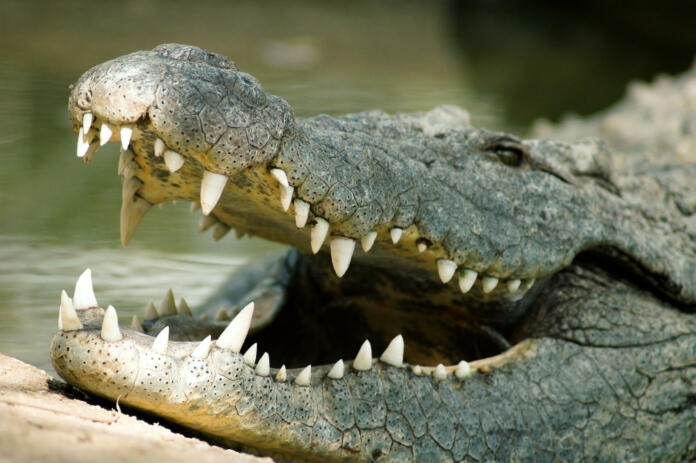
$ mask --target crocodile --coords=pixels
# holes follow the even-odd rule
[[[144,319],[120,326],[115,308],[98,306],[89,269],[77,281],[73,295],[62,291],[58,331],[50,347],[55,371],[73,386],[178,424],[215,443],[291,461],[687,461],[696,459],[696,90],[696,69],[676,78],[661,77],[653,86],[635,84],[624,101],[593,118],[537,126],[535,139],[473,127],[465,110],[446,105],[423,113],[389,115],[377,110],[342,116],[296,117],[287,101],[263,91],[258,81],[226,57],[189,45],[167,44],[113,59],[89,70],[70,88],[69,119],[78,136],[77,155],[88,162],[106,142],[121,142],[119,172],[123,177],[121,240],[126,245],[153,204],[187,200],[203,214],[199,225],[219,239],[231,230],[290,245],[289,252],[261,259],[235,272],[227,286],[194,313],[169,290],[159,307],[149,304]]]

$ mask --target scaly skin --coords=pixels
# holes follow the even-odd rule
[[[662,139],[694,141],[680,125],[657,126],[637,117],[636,127],[659,133],[638,147],[618,141],[610,122],[603,125],[610,147],[594,139],[572,143],[517,138],[470,127],[462,110],[442,107],[427,114],[390,116],[377,112],[299,120],[284,100],[264,93],[256,82],[224,58],[193,47],[168,45],[114,59],[87,72],[74,86],[68,109],[76,132],[87,111],[95,118],[86,140],[96,139],[101,124],[133,127],[133,135],[121,161],[125,180],[121,238],[126,243],[150,205],[176,199],[198,201],[205,170],[228,180],[211,213],[222,233],[231,228],[295,246],[300,251],[281,259],[284,277],[256,281],[255,293],[268,295],[255,325],[260,346],[293,366],[347,355],[366,335],[380,348],[403,331],[407,361],[432,365],[469,359],[470,374],[380,360],[348,362],[340,379],[328,376],[331,365],[312,368],[311,383],[294,383],[300,368],[278,378],[223,344],[194,360],[192,343],[171,342],[165,352],[153,353],[151,336],[121,328],[122,339],[106,341],[100,331],[104,310],[77,304],[83,328],[59,330],[51,349],[55,370],[72,385],[166,417],[229,445],[241,445],[285,459],[341,459],[411,461],[667,460],[695,458],[696,415],[696,238],[696,188],[687,173],[696,171],[679,150],[663,149]],[[334,242],[346,244],[378,232],[371,252],[355,251],[350,269],[341,280],[332,274],[325,252],[310,257],[309,227],[299,227],[277,202],[283,190],[293,198],[295,214],[308,203],[310,224],[327,220],[336,271]],[[473,270],[479,275],[471,291],[438,281],[438,261],[455,266],[462,279]],[[166,323],[182,339],[189,338],[187,315],[163,316],[144,327],[154,334]],[[173,173],[154,152],[157,137],[183,157],[183,165]],[[639,113],[630,101],[600,121],[627,120]],[[671,95],[695,87],[687,77],[656,90]],[[674,106],[667,111],[681,121],[695,121],[692,105]],[[558,134],[588,133],[598,122],[566,124]],[[286,172],[288,187],[276,183],[272,168]],[[221,329],[219,324],[198,321],[196,331]],[[404,230],[397,245],[389,239],[394,230]],[[499,355],[483,358],[497,342]],[[286,348],[300,338],[298,349]]]

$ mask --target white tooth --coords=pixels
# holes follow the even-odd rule
[[[122,175],[124,172],[127,165],[131,163],[134,159],[134,156],[131,150],[121,151],[119,158],[118,169],[118,175]]]
[[[257,343],[254,343],[253,345],[249,347],[247,351],[243,354],[243,359],[246,364],[253,367],[256,362],[257,350]]]
[[[168,289],[160,303],[158,313],[163,316],[167,316],[176,315],[177,311],[173,293],[172,288]]]
[[[426,251],[428,247],[426,243],[422,241],[417,244],[417,248],[420,254]]]
[[[80,128],[78,133],[77,152],[77,157],[80,158],[84,157],[87,153],[90,147],[90,143],[84,139],[83,128]]]
[[[193,213],[200,209],[200,202],[196,201],[192,201],[194,202],[191,202],[190,208],[189,208],[191,213]]]
[[[138,332],[144,332],[140,321],[137,315],[133,315],[131,322],[131,329]]]
[[[199,343],[191,354],[191,357],[194,359],[202,360],[208,357],[212,345],[211,336],[209,335],[205,338]]]
[[[145,214],[149,211],[153,204],[138,196],[133,196],[133,198],[122,202],[120,221],[120,226],[121,244],[125,247],[129,244],[138,226]]]
[[[113,131],[111,126],[107,123],[103,122],[101,126],[100,133],[100,146],[102,146],[106,144],[111,139]]]
[[[492,277],[483,277],[482,280],[482,289],[484,293],[489,293],[495,289],[498,284],[499,280],[498,278]]]
[[[91,127],[93,119],[93,116],[91,112],[86,112],[83,116],[83,123],[82,125],[83,131],[86,135],[88,133]]]
[[[422,375],[423,371],[421,366],[420,365],[416,365],[414,366],[413,366],[412,370],[414,374],[419,376]]]
[[[214,216],[210,215],[206,215],[201,217],[198,224],[198,231],[201,233],[205,232],[208,229],[219,222],[217,220]]]
[[[507,283],[507,288],[510,293],[515,293],[519,288],[521,284],[521,280],[517,279],[512,279],[514,280],[509,280]]]
[[[304,201],[300,199],[295,199],[294,203],[295,213],[295,220],[297,228],[303,228],[306,224],[308,217],[309,213],[310,205]]]
[[[443,283],[448,283],[452,278],[457,268],[457,264],[453,261],[448,259],[438,259],[437,262],[438,273],[440,278]]]
[[[221,240],[230,230],[231,228],[228,226],[222,223],[217,223],[213,231],[212,235],[214,240],[217,241]]]
[[[295,384],[302,386],[306,386],[310,385],[311,381],[311,365],[308,365],[302,370],[296,378],[295,380]]]
[[[390,230],[390,233],[391,237],[393,244],[394,244],[398,243],[401,238],[403,231],[401,228],[395,227]]]
[[[524,282],[524,289],[526,290],[530,289],[533,285],[535,281],[534,277],[529,279],[525,279]]]
[[[155,319],[159,317],[159,315],[153,302],[151,301],[150,301],[145,311],[144,318],[144,320],[151,320]]]
[[[120,132],[121,145],[123,150],[127,150],[132,136],[133,130],[134,129],[130,126],[125,126],[125,125],[121,127]]]
[[[313,254],[317,254],[321,248],[326,237],[328,233],[329,227],[329,222],[322,218],[316,217],[316,222],[311,231],[311,247]]]
[[[294,193],[294,187],[290,186],[281,186],[280,191],[280,195],[281,205],[284,211],[288,210],[292,201],[293,191]]]
[[[221,196],[228,179],[225,175],[219,174],[204,170],[201,186],[201,205],[203,214],[208,215],[213,210]]]
[[[343,377],[344,373],[344,363],[342,359],[339,359],[332,367],[330,370],[327,375],[329,378],[336,379],[340,379]]]
[[[89,145],[88,149],[87,150],[84,154],[82,158],[83,162],[87,163],[91,162],[92,159],[94,155],[99,147],[99,145],[96,141],[92,141]]]
[[[178,153],[172,150],[167,150],[164,154],[164,160],[167,167],[170,172],[175,172],[183,166],[184,162],[184,157]]]
[[[398,367],[403,367],[404,347],[404,343],[402,335],[397,335],[390,343],[383,353],[380,359],[382,362]]]
[[[447,373],[445,368],[443,364],[438,364],[435,369],[433,373],[433,375],[436,379],[443,380],[447,378]]]
[[[264,353],[257,364],[255,369],[255,373],[260,376],[268,376],[270,373],[269,357],[268,353]]]
[[[462,360],[458,364],[455,371],[455,375],[458,379],[462,379],[467,377],[471,374],[471,370],[470,366],[467,362]]]
[[[189,306],[184,298],[182,297],[179,302],[178,306],[177,307],[177,312],[182,315],[185,315],[192,316],[192,312]]]
[[[285,365],[282,365],[280,369],[278,371],[276,375],[276,380],[280,382],[283,382],[287,380],[287,373]]]
[[[167,354],[169,334],[169,328],[167,325],[156,337],[153,343],[152,347],[152,351],[159,354],[163,355]]]
[[[277,168],[275,168],[270,171],[274,178],[279,182],[281,186],[287,187],[290,185],[289,184],[286,173],[281,169]]]
[[[88,268],[81,274],[76,283],[73,298],[74,309],[84,309],[92,307],[97,307],[98,305],[93,288],[91,276],[91,270]]]
[[[476,280],[478,274],[474,271],[469,269],[465,269],[460,273],[459,278],[459,286],[462,293],[466,294],[473,286]]]
[[[159,157],[163,155],[166,148],[164,141],[159,138],[158,137],[155,141],[154,148],[154,156]]]
[[[372,365],[372,356],[371,345],[367,339],[362,345],[353,362],[353,368],[360,371],[366,371],[370,369]]]
[[[361,238],[361,244],[364,252],[368,252],[372,247],[373,246],[377,236],[377,232],[375,231],[371,231]]]
[[[122,339],[122,335],[119,328],[117,314],[115,308],[111,305],[109,305],[104,315],[103,322],[101,329],[101,336],[105,341],[110,342],[114,342],[118,341]]]
[[[355,247],[355,240],[343,237],[335,237],[331,239],[330,244],[331,256],[333,267],[338,277],[342,277],[346,272],[350,264]]]
[[[122,188],[122,201],[131,200],[140,187],[144,184],[136,177],[132,177],[124,181]]]
[[[241,310],[233,320],[229,324],[222,333],[216,342],[216,345],[221,348],[237,353],[241,351],[240,350],[248,333],[254,308],[254,303],[251,302]]]
[[[221,322],[228,321],[230,320],[229,316],[227,312],[224,308],[220,308],[222,309],[219,309],[215,316],[214,320],[217,321]]]
[[[61,302],[59,312],[59,329],[66,331],[78,330],[83,328],[75,309],[72,301],[64,290],[61,293]]]

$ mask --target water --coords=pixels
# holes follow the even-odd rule
[[[234,58],[240,68],[255,75],[267,90],[288,100],[298,115],[335,114],[378,108],[389,112],[426,110],[440,104],[455,104],[468,108],[476,125],[522,132],[522,125],[507,124],[502,103],[494,93],[472,84],[470,71],[449,36],[446,5],[436,2],[350,2],[318,2],[227,3],[206,1],[38,2],[3,0],[0,11],[0,351],[51,371],[47,349],[56,330],[60,289],[72,290],[76,278],[86,267],[92,267],[97,297],[102,306],[115,304],[123,321],[142,311],[149,299],[159,299],[170,286],[193,306],[204,299],[208,290],[219,284],[232,269],[275,246],[256,239],[235,240],[232,233],[216,244],[209,234],[196,233],[197,215],[189,214],[187,203],[152,209],[139,228],[129,248],[119,248],[120,179],[116,174],[118,151],[116,144],[102,148],[89,166],[75,157],[76,138],[69,126],[66,113],[68,86],[91,66],[121,54],[167,42],[191,43]]]

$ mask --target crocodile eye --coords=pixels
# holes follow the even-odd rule
[[[521,150],[508,147],[504,147],[493,150],[501,162],[506,165],[514,167],[519,166],[521,163],[523,158],[523,154]]]

